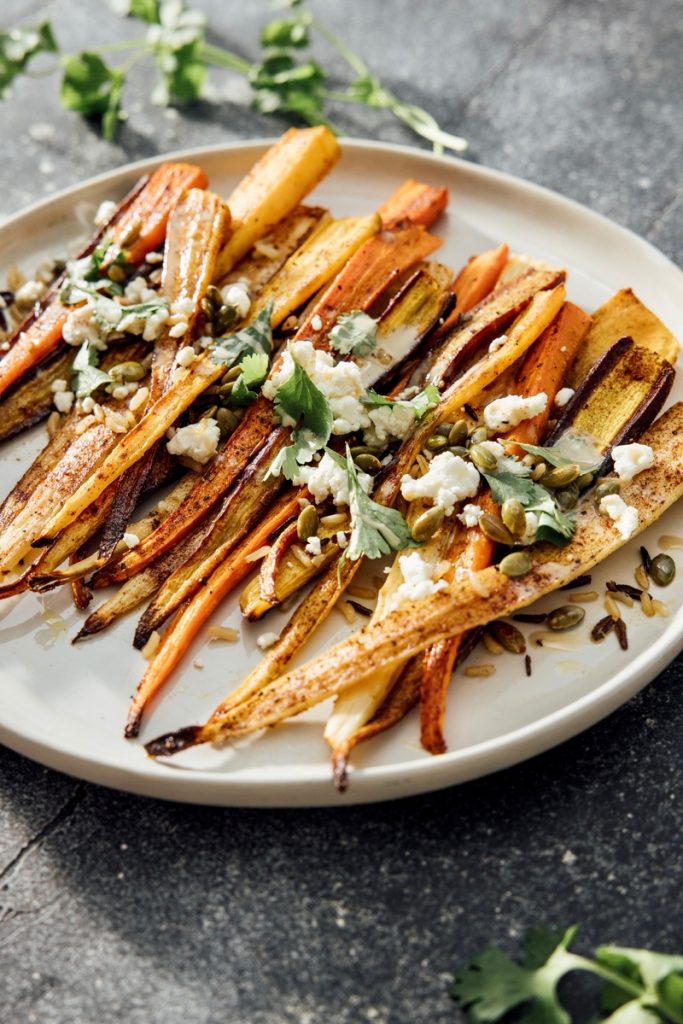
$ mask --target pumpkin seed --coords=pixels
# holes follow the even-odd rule
[[[470,435],[469,438],[471,445],[477,445],[484,441],[488,440],[488,430],[483,426],[479,426],[474,429]]]
[[[210,406],[203,410],[201,414],[200,419],[211,418],[217,413],[218,407],[216,404]]]
[[[523,633],[510,623],[502,620],[496,620],[490,624],[489,628],[493,637],[506,651],[516,654],[524,654],[526,651],[526,643]]]
[[[242,371],[239,366],[233,366],[224,373],[221,379],[221,383],[225,384],[235,380],[239,377]]]
[[[238,422],[237,418],[231,410],[226,408],[219,408],[216,413],[216,419],[219,429],[221,437],[225,438],[231,434],[235,429]]]
[[[200,305],[203,312],[209,321],[213,321],[215,314],[216,310],[214,306],[209,299],[205,296],[201,301]]]
[[[297,536],[303,543],[316,534],[320,524],[319,516],[316,508],[312,505],[307,505],[301,512],[297,520]]]
[[[521,577],[529,573],[531,569],[531,561],[530,557],[526,552],[520,551],[515,551],[505,556],[499,564],[499,570],[505,575],[511,578]]]
[[[597,508],[602,498],[612,494],[617,494],[621,488],[618,480],[603,480],[595,487],[594,502]]]
[[[138,381],[145,376],[145,370],[139,362],[132,361],[128,361],[114,365],[109,371],[110,376],[116,381],[127,382],[125,383]]]
[[[555,491],[555,498],[557,503],[561,510],[566,511],[574,508],[578,502],[579,494],[578,481],[568,487]]]
[[[368,446],[358,445],[350,448],[351,455],[354,460],[358,455],[367,454],[374,454],[376,450],[374,450]]]
[[[497,543],[501,543],[511,547],[514,542],[514,537],[506,525],[499,517],[492,514],[484,512],[479,519],[479,527],[486,536]]]
[[[468,436],[468,425],[466,420],[460,419],[453,424],[448,435],[448,441],[450,446],[461,446]]]
[[[414,523],[411,531],[413,539],[419,542],[423,542],[429,539],[439,528],[443,522],[444,518],[444,509],[440,506],[435,506],[421,513]]]
[[[549,629],[555,631],[564,631],[572,629],[579,625],[585,619],[585,609],[576,605],[567,605],[556,608],[547,615],[546,623]]]
[[[124,268],[118,264],[114,264],[107,270],[107,277],[116,283],[123,283],[126,279],[126,272]]]
[[[447,447],[448,443],[447,438],[439,435],[440,434],[433,434],[428,438],[425,446],[428,451],[433,452],[438,452]]]
[[[209,285],[206,291],[205,298],[212,306],[216,310],[220,309],[223,304],[223,298],[220,289],[213,285]]]
[[[219,386],[217,394],[221,396],[224,399],[230,396],[234,387],[234,381],[229,382]]]
[[[503,504],[501,508],[501,516],[504,524],[515,538],[522,537],[526,531],[526,518],[524,508],[519,500],[512,498],[508,498]]]
[[[452,427],[452,423],[446,422],[439,425],[435,433],[448,439]]]
[[[592,473],[587,472],[581,474],[577,480],[576,483],[578,487],[579,491],[583,491],[592,485],[594,477]]]
[[[469,451],[466,447],[459,445],[449,445],[448,450],[450,452],[455,456],[465,459],[469,456]]]
[[[662,587],[667,586],[672,582],[675,576],[676,570],[675,562],[669,555],[663,554],[658,554],[651,559],[650,575],[654,583]]]
[[[577,480],[581,473],[580,467],[576,464],[568,464],[552,468],[543,475],[543,486],[552,489],[562,489],[566,488]]]
[[[469,454],[470,458],[477,468],[485,472],[490,472],[495,471],[498,463],[497,456],[487,448],[484,448],[480,443],[470,448]]]
[[[375,455],[368,453],[362,453],[355,458],[354,461],[357,467],[364,472],[375,475],[381,468],[381,462]]]
[[[238,318],[238,313],[235,307],[223,305],[216,314],[214,320],[215,326],[219,333],[225,332],[237,322]]]

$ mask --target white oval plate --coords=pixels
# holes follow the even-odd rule
[[[571,650],[533,650],[533,676],[526,678],[521,658],[506,654],[496,660],[497,674],[488,678],[456,678],[450,693],[447,724],[449,753],[433,758],[420,750],[415,712],[390,732],[355,751],[349,791],[341,797],[331,786],[328,753],[322,734],[326,704],[237,749],[189,751],[165,763],[149,761],[139,743],[124,741],[122,731],[128,700],[146,664],[130,644],[134,620],[126,620],[101,637],[73,648],[69,643],[80,618],[64,593],[23,597],[0,604],[0,742],[44,764],[91,781],[150,796],[205,804],[258,806],[331,805],[376,801],[438,789],[512,765],[571,737],[617,708],[657,675],[683,646],[683,571],[675,583],[660,595],[672,609],[670,618],[645,619],[637,608],[625,610],[631,643],[629,653],[620,652],[613,636],[598,646],[588,642],[589,627],[604,613],[600,604],[588,604],[585,626],[571,634]],[[337,215],[363,214],[375,208],[408,176],[449,187],[451,213],[437,227],[445,242],[438,256],[456,269],[472,254],[506,240],[513,248],[569,268],[569,296],[590,311],[620,287],[631,286],[677,335],[683,336],[683,276],[663,255],[630,232],[560,196],[498,172],[396,146],[348,140],[341,163],[314,196]],[[237,645],[195,643],[178,675],[146,718],[142,740],[204,718],[260,656],[255,640],[261,631],[281,628],[284,618],[276,614],[256,627],[239,621],[236,594],[213,620],[240,626],[241,638]],[[120,197],[140,174],[160,162],[153,160],[130,165],[49,198],[6,222],[0,229],[3,272],[14,262],[29,274],[42,257],[60,252],[83,232],[74,215],[79,204]],[[268,144],[260,141],[172,154],[198,163],[207,171],[213,188],[225,197]],[[42,426],[2,448],[0,494],[5,495],[46,438]],[[596,589],[608,578],[631,580],[639,542],[633,542],[593,576]],[[306,652],[306,657],[349,632],[341,617],[334,614]],[[673,509],[643,537],[653,551],[662,534],[681,533],[680,510]],[[683,397],[683,381],[678,380],[675,397]],[[556,606],[558,598],[547,598],[544,607]]]

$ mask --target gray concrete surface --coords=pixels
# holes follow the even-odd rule
[[[643,693],[600,725],[554,751],[499,775],[428,797],[350,810],[279,812],[208,810],[144,800],[82,784],[0,749],[0,1022],[54,1024],[299,1024],[375,1022],[382,1024],[442,1024],[459,1019],[447,996],[450,971],[490,940],[513,948],[524,928],[536,923],[582,923],[585,947],[605,941],[683,951],[680,907],[682,806],[683,661],[677,660]],[[315,0],[313,9],[365,56],[401,96],[425,104],[447,128],[469,138],[471,159],[529,178],[575,198],[639,232],[680,263],[683,253],[683,203],[681,177],[681,11],[676,0],[531,0],[527,3],[384,0]],[[276,132],[278,124],[226,98],[175,115],[132,99],[128,121],[115,144],[102,142],[90,126],[57,106],[54,78],[23,80],[0,112],[4,154],[0,212],[8,214],[36,197],[117,164],[174,148]],[[60,0],[47,6],[28,0],[3,0],[1,28],[48,10],[70,50],[122,38],[129,29],[94,0]],[[251,53],[265,5],[208,0],[198,5],[208,13],[216,40]],[[412,138],[384,114],[339,109],[336,120],[349,133],[411,143]],[[213,79],[217,94],[240,97],[224,78]],[[147,95],[150,80],[136,68],[136,93]]]

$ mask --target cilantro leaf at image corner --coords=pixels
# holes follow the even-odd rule
[[[4,99],[9,95],[14,79],[25,70],[34,57],[41,53],[58,53],[58,47],[51,26],[48,22],[44,22],[34,29],[16,29],[0,32],[0,99]]]
[[[98,54],[86,51],[72,57],[65,58],[63,65],[63,76],[60,91],[60,98],[63,106],[80,114],[97,117],[101,119],[103,133],[106,139],[112,139],[121,116],[120,102],[125,78],[123,73],[115,69],[109,68]]]

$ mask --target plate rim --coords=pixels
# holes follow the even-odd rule
[[[0,743],[42,764],[91,782],[140,795],[194,804],[259,807],[347,806],[421,794],[449,787],[518,764],[577,735],[617,709],[648,684],[683,650],[682,609],[653,645],[596,688],[548,714],[513,731],[436,757],[352,769],[350,789],[344,795],[334,791],[328,770],[313,767],[308,778],[247,779],[217,772],[146,760],[141,750],[140,769],[82,755],[25,729],[20,732],[0,720]],[[663,252],[629,228],[561,193],[514,175],[455,157],[437,154],[404,145],[351,137],[339,139],[343,150],[377,152],[410,158],[433,168],[445,166],[490,185],[505,184],[533,199],[541,198],[618,235],[626,234],[631,245],[639,247],[683,288],[683,272]],[[88,190],[144,172],[167,160],[198,160],[227,153],[266,150],[278,137],[261,137],[175,150],[123,164],[43,197],[0,222],[0,235],[10,230],[18,222]]]

